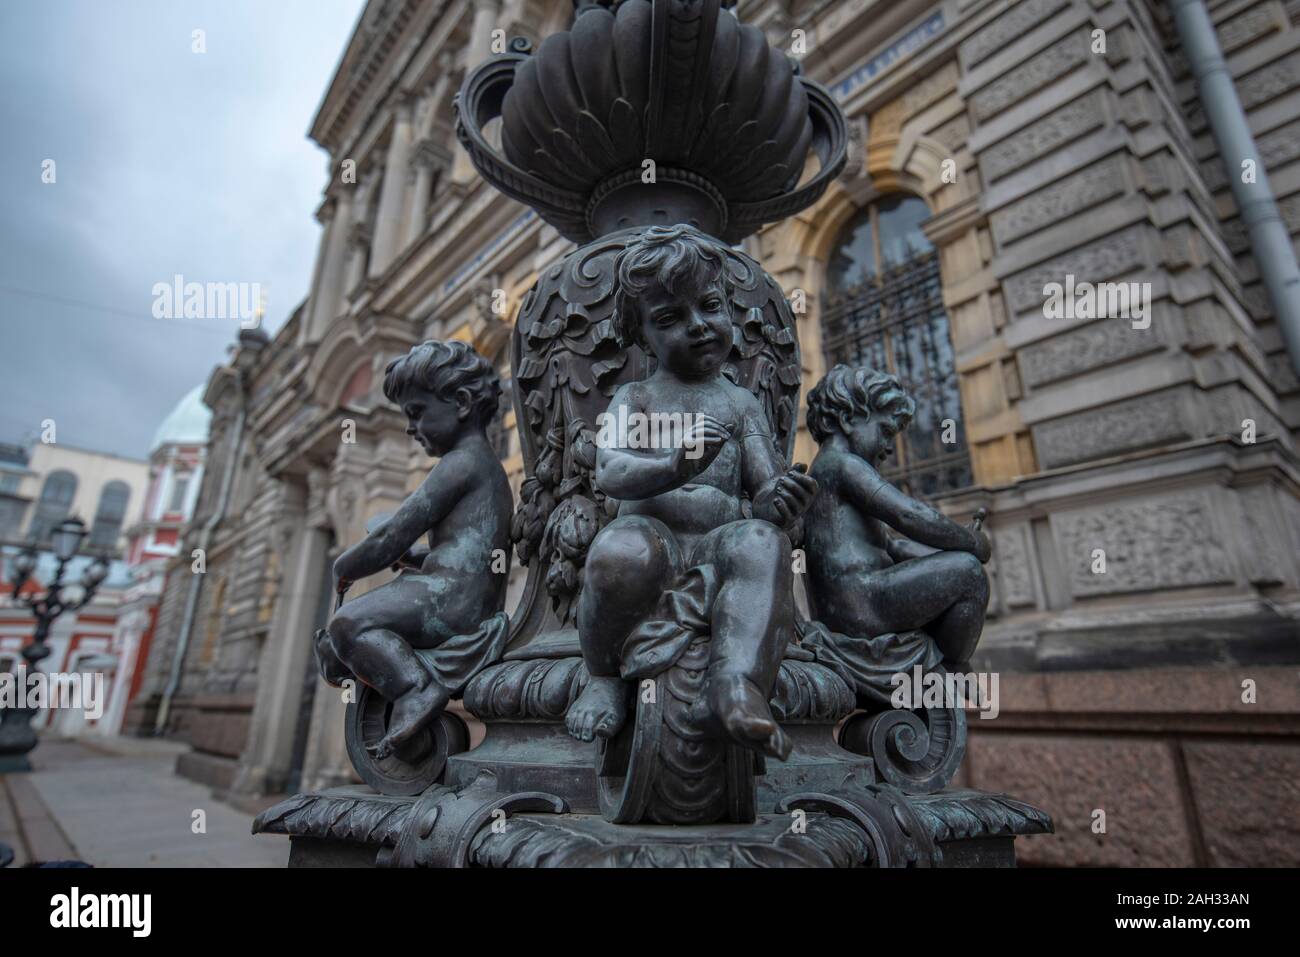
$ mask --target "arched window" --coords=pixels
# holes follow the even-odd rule
[[[77,478],[70,471],[58,470],[48,474],[43,484],[39,499],[29,529],[29,535],[35,542],[44,544],[55,526],[68,517],[77,489]]]
[[[115,480],[108,483],[103,487],[89,537],[89,546],[100,548],[114,548],[121,534],[126,515],[130,494],[129,486],[124,482]]]
[[[823,351],[827,369],[838,363],[864,365],[896,375],[916,401],[917,409],[913,422],[898,439],[887,477],[914,495],[932,495],[972,484],[970,460],[963,427],[959,390],[942,290],[937,252],[919,227],[931,215],[923,199],[896,193],[862,210],[846,225],[830,257],[822,322]]]

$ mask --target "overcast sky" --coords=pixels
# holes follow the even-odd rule
[[[238,320],[153,319],[153,286],[180,274],[188,281],[261,283],[265,289],[268,331],[278,328],[306,294],[320,230],[313,216],[326,178],[326,154],[306,138],[306,131],[363,5],[362,0],[3,0],[0,4],[0,433],[0,442],[37,437],[43,419],[54,419],[59,443],[144,458],[155,428],[182,395],[206,379],[238,332]],[[53,158],[56,182],[42,183],[42,163]],[[191,52],[195,29],[203,29],[206,53]]]

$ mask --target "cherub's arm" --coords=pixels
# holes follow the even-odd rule
[[[896,562],[900,562],[916,558],[925,557],[936,553],[940,550],[921,544],[903,536],[892,536],[887,539],[886,549],[891,558]]]
[[[934,508],[907,495],[882,478],[870,464],[860,458],[846,457],[843,461],[844,474],[842,484],[856,507],[865,513],[883,522],[912,541],[913,545],[928,546],[937,550],[970,552],[982,561],[988,561],[990,547],[987,537],[950,519]],[[899,552],[912,551],[908,545],[902,545]],[[921,557],[919,552],[906,557]]]
[[[754,516],[787,528],[808,508],[817,492],[817,482],[806,474],[806,466],[800,465],[787,469],[784,459],[777,449],[765,416],[756,399],[749,395],[750,407],[746,409],[741,425],[742,473],[744,487],[753,504]]]
[[[446,457],[432,470],[418,489],[408,496],[390,520],[344,552],[334,563],[334,573],[340,587],[388,568],[398,562],[421,538],[447,516],[464,491],[465,470],[458,467],[453,454]]]
[[[644,500],[676,489],[707,468],[731,435],[725,426],[710,417],[700,415],[691,433],[681,447],[664,449],[639,449],[619,448],[607,443],[599,445],[596,455],[595,483],[606,495],[619,500]],[[630,412],[643,413],[645,408],[623,387],[612,398],[609,409],[614,411],[622,404],[627,404]],[[697,454],[687,455],[688,447],[693,447]]]
[[[639,450],[601,447],[597,449],[595,479],[596,485],[608,496],[621,500],[642,500],[670,491],[686,483],[690,477],[677,468],[672,449]]]

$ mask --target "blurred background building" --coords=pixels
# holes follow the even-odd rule
[[[835,362],[867,363],[898,373],[919,401],[916,421],[899,442],[895,480],[962,519],[985,506],[995,547],[991,616],[975,666],[1000,673],[1000,716],[972,722],[965,782],[1026,798],[1053,813],[1057,835],[1024,843],[1026,864],[1300,864],[1300,477],[1295,450],[1300,390],[1166,3],[1149,0],[741,0],[734,13],[761,28],[839,99],[854,132],[849,168],[817,206],[746,241],[800,310],[805,392]],[[501,37],[541,38],[570,23],[570,0],[370,0],[309,129],[331,160],[317,215],[323,227],[310,294],[273,338],[248,330],[202,394],[214,417],[194,515],[168,571],[146,669],[126,727],[188,738],[180,770],[228,795],[265,795],[350,782],[340,695],[318,681],[309,638],[330,612],[330,562],[376,512],[392,510],[429,469],[379,390],[385,365],[422,338],[463,338],[510,375],[504,348],[525,290],[570,247],[534,215],[481,182],[455,138],[452,99],[466,70],[490,56]],[[1300,229],[1300,2],[1225,0],[1206,4],[1290,233]],[[1149,283],[1150,322],[1046,314],[1044,285],[1073,281]],[[522,466],[509,408],[500,421],[501,456],[518,487]],[[816,448],[801,431],[796,460],[809,461]]]
[[[108,555],[110,572],[90,604],[55,621],[50,642],[52,653],[41,665],[43,671],[104,673],[104,714],[90,721],[79,711],[43,712],[37,721],[60,735],[73,736],[88,732],[111,736],[120,732],[129,699],[141,686],[168,561],[179,554],[180,534],[192,514],[201,483],[210,410],[202,403],[202,385],[181,399],[155,432],[148,463],[52,443],[0,446],[0,514],[4,577],[0,584],[0,672],[14,668],[21,648],[31,639],[35,625],[27,609],[10,601],[10,559],[30,543],[36,543],[40,557],[32,579],[23,585],[24,592],[40,592],[57,565],[48,541],[51,529],[69,516],[93,516],[80,556],[70,563],[64,578],[74,582],[94,554]]]
[[[105,694],[112,693],[115,668],[112,646],[124,592],[131,584],[129,561],[123,551],[124,531],[132,514],[140,511],[149,479],[149,466],[146,462],[62,445],[56,442],[0,446],[0,554],[4,555],[0,577],[0,672],[13,670],[21,661],[19,652],[32,638],[36,624],[27,608],[12,600],[12,558],[31,542],[37,546],[38,558],[34,574],[23,586],[24,593],[42,592],[58,566],[49,541],[50,532],[67,517],[78,516],[87,522],[89,533],[82,545],[82,554],[67,565],[66,580],[77,581],[95,553],[111,557],[108,575],[90,602],[75,613],[64,614],[54,623],[48,642],[52,653],[40,664],[43,671],[105,673]],[[83,712],[46,710],[37,717],[37,727],[51,727],[56,734],[74,735],[86,730]]]
[[[160,425],[151,443],[148,487],[138,516],[125,533],[125,558],[130,581],[121,595],[110,650],[112,670],[111,689],[103,718],[97,724],[97,729],[106,736],[121,732],[130,699],[140,692],[169,560],[180,556],[180,537],[194,510],[203,475],[208,427],[212,413],[202,401],[202,384],[185,395]]]

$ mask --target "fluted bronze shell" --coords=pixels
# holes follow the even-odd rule
[[[507,52],[482,65],[467,78],[457,101],[459,134],[481,174],[502,191],[530,205],[568,237],[580,243],[627,226],[686,221],[731,243],[814,202],[845,163],[845,127],[842,114],[823,88],[799,76],[794,61],[769,45],[761,31],[720,10],[718,0],[623,0],[615,14],[602,7],[584,7],[570,31],[548,36],[535,54]],[[500,115],[502,156],[481,135],[484,125]],[[810,149],[817,153],[821,169],[801,188],[799,184]],[[654,185],[645,184],[646,160],[654,160]]]

